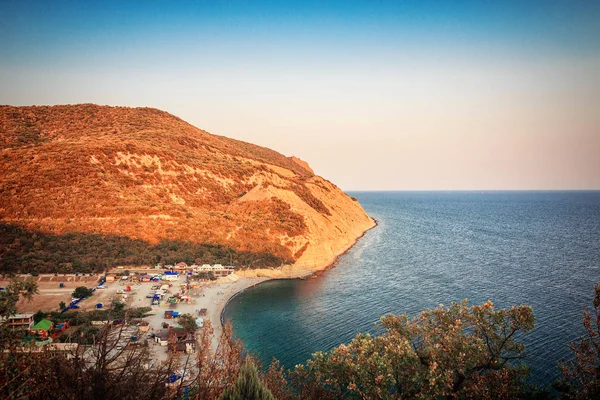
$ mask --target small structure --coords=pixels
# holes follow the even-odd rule
[[[4,324],[6,326],[11,330],[30,330],[33,326],[34,322],[33,317],[34,314],[30,313],[16,314],[12,315],[7,318],[3,319],[5,321]]]
[[[48,332],[54,327],[54,325],[52,321],[45,319],[43,319],[40,321],[31,328],[31,332],[34,333],[41,335],[42,337],[46,337],[48,336]]]
[[[168,350],[171,352],[183,352],[187,354],[192,354],[195,350],[195,342],[194,335],[180,328],[169,327],[168,346]]]
[[[178,272],[174,271],[165,271],[164,275],[162,277],[163,280],[168,281],[176,281],[179,279],[179,275]]]
[[[115,280],[115,274],[107,274],[105,278],[105,279],[107,283],[114,282]]]
[[[148,332],[150,328],[150,326],[149,322],[145,321],[143,321],[137,324],[138,328],[139,326],[139,331],[142,332]]]
[[[70,323],[68,322],[64,322],[57,324],[54,329],[52,334],[48,335],[50,336],[50,338],[54,339],[56,338],[70,326]]]
[[[155,334],[155,341],[162,346],[166,346],[168,345],[169,333],[169,329],[162,329],[162,330]]]
[[[177,270],[182,271],[187,269],[188,267],[188,265],[184,262],[177,262],[179,263],[175,264],[174,269]]]
[[[70,325],[70,323],[68,322],[61,322],[63,323],[59,323],[56,327],[56,330],[63,331],[67,329]]]
[[[207,264],[204,264],[200,266],[195,265],[192,272],[199,274],[212,272],[215,277],[222,277],[227,276],[235,272],[235,266],[224,266],[220,264],[211,265]]]
[[[76,357],[79,352],[79,345],[76,343],[54,343],[49,341],[46,343],[37,343],[43,345],[27,346],[23,346],[15,348],[10,350],[19,353],[27,353],[32,355],[41,356],[46,356],[48,352],[52,352],[56,354],[61,354],[67,359],[72,359]],[[5,349],[5,353],[6,352],[10,351]]]

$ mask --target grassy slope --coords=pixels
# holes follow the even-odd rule
[[[10,262],[25,269],[48,264],[47,260],[32,261],[26,257],[35,254],[35,243],[27,251],[19,250],[19,236],[28,231],[47,236],[38,243],[62,242],[66,233],[94,237],[121,237],[131,241],[125,248],[141,241],[153,248],[168,241],[206,246],[217,245],[241,254],[250,266],[270,255],[266,265],[293,261],[305,242],[296,240],[306,233],[305,219],[291,208],[289,204],[276,198],[249,201],[237,201],[255,187],[263,185],[281,188],[294,193],[313,210],[326,217],[331,215],[329,208],[311,193],[309,182],[329,192],[331,185],[289,158],[269,149],[207,133],[163,111],[147,108],[108,107],[85,104],[72,106],[30,107],[0,106],[0,161],[2,168],[0,179],[0,217],[6,229],[19,232],[11,243],[2,242],[0,265],[2,270],[10,247]],[[81,260],[75,263],[90,265],[94,250],[80,246]],[[153,255],[136,262],[151,263],[156,256],[153,251]],[[95,253],[112,254],[108,248]],[[103,246],[100,239],[96,246]]]

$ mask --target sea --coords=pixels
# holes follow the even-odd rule
[[[524,304],[532,306],[535,317],[535,329],[521,338],[526,345],[526,362],[530,369],[529,382],[543,387],[559,378],[558,363],[573,358],[567,345],[583,335],[582,314],[584,307],[591,310],[595,282],[600,282],[600,192],[557,191],[553,192],[449,192],[353,192],[347,193],[358,199],[368,214],[377,220],[378,226],[368,232],[328,270],[321,274],[305,279],[269,281],[244,291],[230,301],[223,315],[232,322],[235,335],[244,341],[245,348],[267,365],[274,356],[288,369],[303,363],[316,351],[327,351],[350,340],[360,332],[379,333],[378,319],[387,313],[416,315],[422,310],[468,299],[473,305],[492,300],[498,308]]]

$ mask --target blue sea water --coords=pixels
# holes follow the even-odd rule
[[[247,349],[267,364],[275,356],[288,368],[304,362],[316,351],[325,351],[349,340],[359,332],[376,332],[378,318],[387,313],[416,315],[420,310],[465,299],[477,304],[490,299],[499,307],[524,304],[533,306],[536,321],[534,330],[525,337],[532,384],[546,385],[558,377],[557,363],[572,356],[566,345],[583,334],[582,311],[584,306],[591,307],[594,284],[600,281],[600,192],[355,192],[350,194],[358,199],[368,213],[380,224],[368,233],[329,270],[317,277],[301,280],[270,281],[241,293],[229,303],[224,317],[231,320],[236,335],[243,340]]]

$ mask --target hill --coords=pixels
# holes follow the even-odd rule
[[[287,157],[266,148],[205,132],[166,112],[149,108],[112,107],[85,104],[79,105],[18,107],[0,106],[0,236],[0,271],[84,271],[118,264],[135,265],[184,260],[190,262],[233,262],[246,267],[271,267],[290,264],[303,269],[320,269],[330,263],[374,223],[359,204],[330,182],[316,175],[306,163],[294,157]]]

